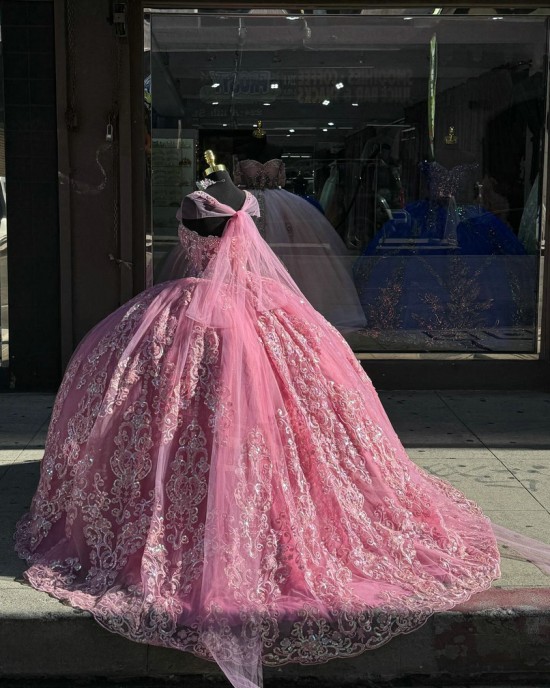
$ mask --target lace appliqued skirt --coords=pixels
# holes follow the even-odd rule
[[[38,488],[29,512],[17,526],[17,550],[31,563],[26,575],[32,585],[91,613],[102,625],[133,640],[186,650],[217,661],[238,687],[242,671],[254,673],[260,661],[276,666],[290,661],[311,663],[355,655],[421,625],[432,612],[454,606],[489,586],[499,574],[499,557],[490,525],[477,506],[448,484],[423,472],[408,459],[383,410],[374,389],[338,332],[298,298],[252,319],[245,313],[233,329],[205,328],[185,315],[198,280],[192,278],[155,286],[115,312],[93,330],[77,350],[67,370],[54,407]],[[198,245],[215,246],[190,237]]]

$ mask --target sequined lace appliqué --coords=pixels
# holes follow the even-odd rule
[[[279,188],[285,184],[285,174],[283,161],[279,159],[274,159],[263,163],[253,160],[244,160],[239,162],[236,172],[238,182],[245,187],[253,189],[272,189]]]
[[[477,507],[445,483],[424,474],[407,460],[397,440],[364,412],[364,392],[339,386],[321,373],[326,332],[311,324],[278,310],[261,314],[257,332],[273,369],[277,371],[288,404],[277,411],[276,422],[284,453],[284,473],[267,452],[263,432],[259,427],[250,433],[240,455],[234,500],[240,520],[208,555],[224,561],[230,604],[261,614],[265,664],[279,665],[291,661],[314,663],[354,655],[420,625],[435,610],[466,599],[477,589],[484,589],[495,574],[495,554],[482,529],[487,525]],[[203,544],[213,421],[222,411],[224,394],[217,386],[221,344],[215,332],[194,327],[189,347],[186,367],[166,371],[179,394],[164,404],[152,401],[158,373],[150,346],[140,349],[140,390],[135,402],[128,406],[113,442],[108,475],[95,469],[93,456],[81,456],[77,462],[58,445],[59,427],[49,437],[45,462],[52,453],[74,465],[72,483],[62,499],[64,507],[53,512],[45,506],[60,499],[49,476],[44,475],[30,516],[19,525],[20,552],[33,559],[33,552],[65,511],[71,528],[77,528],[79,513],[85,524],[89,561],[75,557],[42,565],[38,556],[29,576],[38,587],[63,597],[93,612],[102,624],[135,640],[152,641],[210,656],[199,641],[204,629],[185,625],[185,609],[199,582],[205,555]],[[466,545],[456,538],[442,514],[428,507],[435,494],[443,495],[456,509],[473,519],[477,541]],[[168,412],[177,420],[173,429],[173,458],[167,461],[161,494],[153,485],[160,454],[152,461],[154,447],[160,447],[161,417]],[[310,589],[319,603],[304,604],[286,633],[280,634],[278,602],[295,589]],[[107,344],[102,339],[91,356],[97,364],[82,380],[83,400],[94,394]],[[83,411],[69,419],[74,445],[81,448],[102,411],[98,402],[91,421],[77,422]],[[140,557],[145,578],[127,584],[127,592],[110,590],[133,557]],[[425,547],[448,573],[448,580],[436,579],[424,570],[419,555]],[[360,580],[383,582],[395,591],[365,599]],[[222,610],[212,607],[203,623],[211,626]],[[352,355],[346,364],[362,375]],[[293,509],[286,507],[284,494],[292,495]],[[252,565],[261,550],[261,563]]]
[[[181,223],[178,231],[179,239],[187,258],[187,266],[183,277],[198,277],[203,273],[211,259],[215,256],[219,247],[220,238],[215,236],[202,236],[193,231],[188,229]]]

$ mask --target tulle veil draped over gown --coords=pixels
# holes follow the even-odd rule
[[[234,161],[233,177],[236,184],[248,190],[257,199],[260,212],[256,219],[258,230],[273,251],[284,265],[299,288],[316,310],[343,332],[365,327],[366,321],[352,276],[351,258],[344,243],[332,225],[317,208],[303,198],[282,188],[285,184],[285,164],[281,159],[275,158],[264,163],[254,160]],[[189,257],[180,243],[174,247],[159,270],[159,282],[184,276]]]
[[[137,641],[183,650],[217,662],[235,688],[261,686],[263,664],[320,663],[333,658],[354,656],[420,626],[435,611],[450,608],[489,586],[499,574],[499,556],[491,524],[475,504],[447,483],[424,472],[407,458],[370,382],[339,333],[312,308],[258,232],[250,216],[258,213],[257,201],[249,192],[240,212],[224,205],[202,190],[182,202],[180,236],[189,255],[188,276],[148,289],[98,324],[81,343],[70,362],[55,403],[36,496],[16,532],[17,550],[31,564],[25,575],[33,586],[90,612],[103,627]],[[186,218],[229,217],[222,237],[203,237],[185,228]]]

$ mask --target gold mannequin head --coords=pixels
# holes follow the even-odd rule
[[[257,123],[256,127],[253,128],[252,135],[256,138],[260,139],[265,137],[265,131],[262,126],[262,120],[258,120]]]
[[[444,138],[446,144],[449,145],[453,145],[457,143],[457,137],[454,126],[449,126],[449,129],[447,134]]]
[[[204,157],[209,166],[205,171],[205,175],[209,175],[215,172],[221,171],[225,171],[226,169],[225,165],[221,164],[216,164],[215,159],[215,155],[213,151],[209,149],[204,152]]]

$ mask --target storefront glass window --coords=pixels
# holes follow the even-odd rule
[[[5,166],[5,138],[4,134],[5,122],[4,95],[4,75],[2,54],[0,50],[0,367],[7,370],[9,362],[9,332],[8,309],[8,277],[7,254],[8,246],[7,235],[6,177]]]
[[[534,353],[537,349],[541,240],[541,187],[544,149],[546,18],[537,14],[432,14],[433,10],[380,14],[375,11],[295,14],[283,11],[188,12],[153,12],[146,19],[150,52],[145,84],[151,200],[149,282],[180,278],[185,272],[185,254],[178,242],[176,212],[184,195],[193,191],[207,166],[202,154],[211,148],[238,184],[257,196],[262,214],[256,226],[316,309],[341,330],[356,352],[421,352]]]

